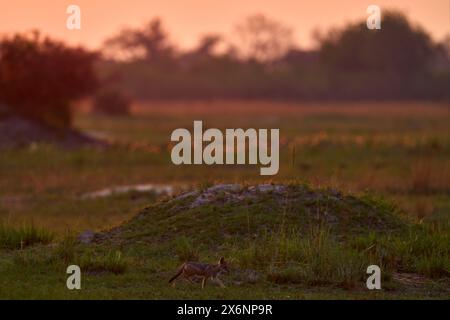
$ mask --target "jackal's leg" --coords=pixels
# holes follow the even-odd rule
[[[202,290],[204,288],[207,278],[208,277],[204,277],[202,281]]]
[[[184,265],[178,270],[177,274],[172,277],[169,281],[169,283],[172,283],[172,286],[175,287],[175,281],[179,276],[184,275]]]

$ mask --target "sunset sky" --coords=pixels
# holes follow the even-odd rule
[[[311,1],[299,0],[130,0],[17,0],[11,1],[1,0],[0,9],[0,34],[29,30],[35,28],[45,33],[74,44],[82,44],[91,48],[98,48],[106,38],[116,33],[124,26],[139,26],[154,16],[162,17],[173,41],[181,47],[187,48],[193,46],[201,35],[208,33],[220,33],[226,35],[231,33],[234,25],[250,14],[261,13],[278,20],[294,29],[295,38],[301,47],[311,47],[311,32],[316,28],[325,30],[332,26],[341,26],[347,22],[366,17],[366,7],[371,4],[378,4],[382,9],[391,8],[399,9],[407,13],[411,20],[417,22],[430,32],[435,39],[441,40],[446,34],[450,34],[450,0],[375,0],[371,1],[357,0],[315,0]],[[70,31],[66,29],[66,9],[69,4],[78,4],[82,9],[82,30]]]

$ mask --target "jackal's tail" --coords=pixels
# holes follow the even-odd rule
[[[179,277],[183,272],[184,265],[182,266],[181,266],[177,273],[168,281],[168,283],[172,283],[175,279]]]

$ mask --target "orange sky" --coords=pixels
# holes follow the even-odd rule
[[[190,47],[195,44],[200,35],[211,32],[228,34],[233,30],[233,26],[249,14],[261,13],[281,21],[294,29],[298,44],[303,47],[311,46],[310,34],[315,27],[326,29],[331,26],[339,26],[356,19],[366,17],[366,9],[369,4],[376,4],[382,8],[396,8],[406,12],[410,18],[430,31],[435,39],[441,40],[446,34],[450,34],[450,0],[314,0],[310,1],[300,0],[68,0],[0,0],[0,33],[7,33],[37,28],[46,33],[74,44],[80,43],[92,48],[98,47],[106,37],[110,36],[125,26],[138,26],[154,16],[160,16],[164,21],[173,39],[182,47]],[[65,26],[66,16],[66,7],[70,4],[80,5],[82,12],[82,30],[68,31]]]

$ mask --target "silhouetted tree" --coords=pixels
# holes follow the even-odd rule
[[[260,15],[251,16],[238,26],[229,42],[216,35],[205,35],[193,50],[174,52],[166,33],[159,20],[154,20],[143,29],[127,30],[108,42],[118,46],[139,60],[131,61],[103,61],[98,70],[108,82],[108,88],[118,88],[141,99],[166,99],[241,98],[312,99],[442,99],[448,96],[450,76],[444,43],[438,45],[432,42],[426,32],[410,23],[403,15],[395,12],[387,12],[383,15],[382,30],[368,30],[365,19],[319,37],[318,49],[308,51],[296,49],[292,41],[292,32],[282,24]]]
[[[93,63],[98,54],[88,52],[81,48],[74,48],[68,47],[62,43],[41,37],[37,31],[30,34],[20,34],[0,39],[0,100],[9,105],[13,113],[33,119],[54,127],[62,128],[70,125],[71,121],[70,102],[89,94],[96,88],[97,82],[93,67]]]
[[[206,35],[201,38],[198,47],[194,50],[195,54],[199,55],[200,56],[212,56],[214,53],[214,51],[222,40],[222,36],[214,34],[209,34],[211,35]]]
[[[159,18],[154,18],[143,27],[135,29],[124,29],[117,35],[109,39],[105,42],[105,46],[107,49],[120,50],[125,53],[126,57],[134,59],[139,58],[154,62],[159,62],[171,58],[174,50],[168,39],[168,34],[165,30],[161,21]]]
[[[292,48],[292,30],[278,22],[268,18],[261,14],[257,14],[249,17],[242,23],[236,26],[236,32],[240,41],[238,48],[242,57],[246,59],[264,63],[268,63],[281,57]]]
[[[350,25],[340,30],[333,30],[321,39],[320,54],[322,61],[328,66],[338,71],[386,72],[402,76],[407,76],[424,71],[433,56],[435,48],[429,35],[419,27],[414,27],[402,13],[391,11],[383,15],[381,30],[368,30],[365,21]]]

